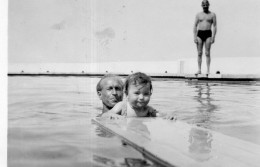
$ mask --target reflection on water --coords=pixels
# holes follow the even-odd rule
[[[96,127],[96,131],[95,131],[97,136],[101,137],[110,138],[114,137],[115,135],[109,132],[104,130],[104,129],[98,126]]]
[[[211,128],[211,118],[214,114],[215,111],[219,108],[218,106],[213,104],[214,99],[215,98],[211,97],[211,87],[208,83],[204,83],[206,84],[195,85],[195,92],[198,94],[194,96],[194,100],[196,100],[199,104],[197,107],[197,115],[195,116],[196,120],[196,124],[205,128]]]
[[[213,138],[211,133],[205,130],[196,128],[191,128],[189,136],[189,141],[190,145],[189,146],[189,151],[194,159],[201,161],[206,161],[210,159],[211,157],[210,152],[211,154],[211,145]]]
[[[146,160],[138,159],[129,158],[125,158],[125,162],[128,167],[151,167],[156,165],[153,165],[149,164]]]
[[[126,157],[124,158],[124,162],[120,161],[116,161],[110,158],[99,155],[93,155],[93,161],[94,161],[105,166],[118,167],[125,167],[123,166],[130,167],[140,167],[144,166],[151,167],[151,166],[155,167],[159,167],[159,165],[150,161],[144,157],[142,158]],[[150,139],[149,134],[150,136],[147,126],[143,124],[143,121],[140,121],[132,119],[128,119],[124,119],[116,120],[112,120],[113,124],[114,122],[121,130],[126,131],[131,133],[131,131],[137,132],[138,134],[142,134],[145,139],[144,142],[147,142],[147,139]],[[116,136],[103,128],[99,126],[96,127],[96,132],[97,136],[104,138],[111,138],[116,137]],[[123,147],[127,148],[131,147],[123,140],[125,139],[120,139]],[[105,121],[111,121],[109,120],[105,120],[108,118],[104,118],[100,117],[98,119]],[[97,124],[93,121],[92,121],[95,125]],[[139,141],[143,140],[141,139],[141,137]]]
[[[197,110],[194,120],[195,118],[196,125],[202,127],[211,129],[212,123],[211,119],[214,117],[214,112],[218,110],[218,106],[213,104],[214,98],[212,97],[211,86],[207,83],[203,83],[205,84],[198,84],[194,85],[195,91],[198,94],[194,96],[194,100],[198,102]],[[211,133],[207,131],[202,129],[193,128],[190,130],[189,139],[189,151],[194,159],[196,159],[200,161],[206,161],[210,159],[211,157],[210,153],[211,151],[212,134]]]
[[[126,158],[125,157],[124,162],[117,162],[111,159],[108,159],[108,158],[97,155],[93,155],[93,160],[99,164],[101,164],[105,166],[106,167],[154,167],[156,166],[149,163],[145,160],[144,159],[132,158]]]
[[[76,166],[107,166],[99,162],[94,161],[92,155],[106,158],[110,162],[115,162],[117,166],[125,166],[125,158],[130,158],[144,160],[145,158],[138,152],[131,147],[122,145],[121,140],[112,134],[101,129],[96,125],[91,123],[91,118],[99,114],[101,109],[101,103],[98,98],[95,91],[95,86],[99,79],[95,78],[67,77],[9,77],[8,100],[8,167],[24,167],[47,166],[63,167]]]
[[[134,131],[138,133],[138,134],[142,134],[142,136],[146,139],[150,140],[150,133],[147,127],[144,123],[145,122],[133,119],[129,119],[128,121],[127,119],[127,131]]]
[[[106,158],[107,157],[103,157],[98,155],[93,155],[93,160],[99,163],[109,167],[114,167],[118,166],[114,160]]]
[[[130,147],[122,145],[121,140],[112,134],[104,131],[94,124],[92,124],[90,120],[101,112],[101,103],[96,94],[95,89],[96,85],[99,80],[98,78],[76,77],[8,77],[8,167],[59,166],[107,166],[102,162],[125,166],[139,159],[141,163],[146,159],[143,155]],[[188,84],[182,81],[153,81],[154,91],[150,104],[161,112],[174,112],[179,120],[216,130],[222,133],[241,139],[260,144],[260,126],[259,122],[260,118],[260,85],[245,85],[197,84]],[[204,132],[199,132],[195,129],[190,131],[189,150],[191,154],[198,152],[206,155],[201,159],[209,157],[210,151],[211,135]],[[146,141],[150,139],[152,131],[140,123],[136,129],[142,134]],[[138,123],[134,121],[123,124],[129,132],[131,126]],[[92,159],[94,154],[100,161],[98,162]],[[108,161],[102,160],[97,157],[104,157]],[[158,131],[164,128],[158,125]],[[127,129],[127,124],[131,125]]]

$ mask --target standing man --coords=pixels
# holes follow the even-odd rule
[[[118,102],[122,101],[123,97],[123,83],[120,77],[115,75],[113,75],[109,74],[111,75],[106,75],[101,78],[96,87],[97,94],[100,100],[102,101],[103,105],[102,114],[113,108]]]
[[[217,31],[217,25],[216,14],[210,11],[209,10],[209,5],[210,5],[208,0],[203,0],[202,3],[203,12],[198,13],[196,16],[195,22],[193,30],[194,34],[194,41],[197,45],[198,57],[198,70],[196,74],[194,75],[201,74],[202,55],[203,53],[203,45],[205,45],[205,50],[207,69],[207,76],[210,72],[210,61],[211,63],[210,52],[211,44],[213,44],[215,40],[215,36]],[[212,26],[212,31],[211,29]]]

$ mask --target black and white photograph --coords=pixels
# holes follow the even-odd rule
[[[1,114],[0,166],[15,167],[237,167],[259,167],[260,161],[260,0],[254,0],[74,0],[3,0],[1,11]]]

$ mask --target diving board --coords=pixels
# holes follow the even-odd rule
[[[164,166],[199,167],[218,166],[234,166],[238,167],[259,166],[260,162],[260,145],[259,145],[215,132],[210,130],[190,125],[180,121],[172,121],[159,118],[132,118],[113,120],[101,117],[92,119],[97,125],[121,138],[124,142],[142,153],[149,158]]]

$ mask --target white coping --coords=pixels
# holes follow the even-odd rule
[[[221,78],[226,79],[224,78],[233,79],[251,79],[260,78],[260,74],[208,74],[210,75],[202,74],[197,74],[199,75],[191,74],[187,74],[183,76],[186,78],[208,78],[213,79],[213,78],[217,79]]]
[[[180,121],[172,121],[159,118],[131,118],[115,120],[111,120],[106,118],[97,118],[93,120],[100,126],[119,136],[129,144],[138,150],[145,154],[151,154],[163,161],[169,163],[173,166],[179,166],[188,167],[192,166],[196,167],[221,166],[238,166],[242,167],[255,166],[259,166],[260,161],[259,157],[260,151],[260,146],[256,144],[225,135],[214,131],[190,125]]]
[[[9,64],[8,69],[8,73],[25,73],[47,73],[51,74],[64,73],[74,73],[78,74],[85,73],[109,73],[128,74],[139,71],[147,73],[167,75],[172,74],[178,75],[193,74],[197,71],[197,63],[196,59],[184,59],[180,60],[173,61],[141,62],[117,62],[95,63],[57,63],[25,63]],[[239,58],[217,58],[212,60],[211,67],[211,77],[216,78],[221,77],[218,75],[213,75],[219,70],[221,74],[225,74],[225,78],[229,75],[260,75],[260,70],[259,66],[260,62],[260,58],[251,58],[241,57]],[[202,66],[202,72],[204,75],[206,71],[205,62]]]

